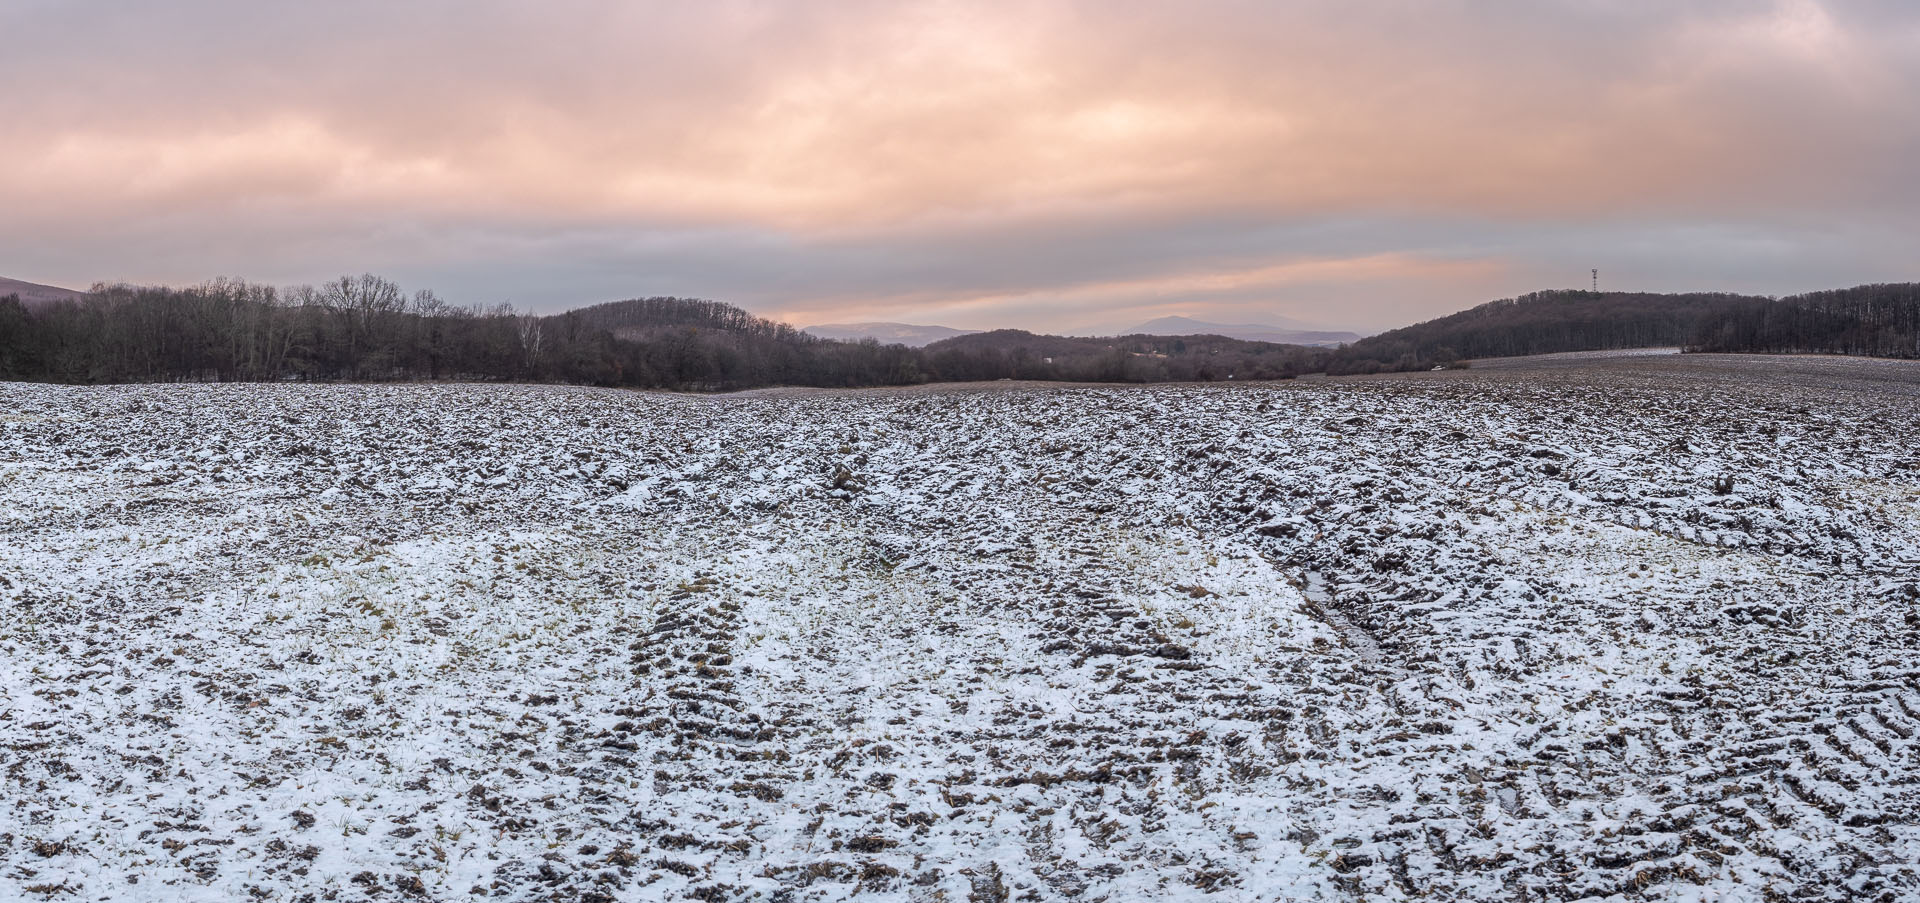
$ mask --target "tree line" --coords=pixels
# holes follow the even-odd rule
[[[924,348],[822,339],[720,302],[663,296],[612,302],[549,315],[525,314],[508,307],[456,307],[425,291],[409,294],[389,280],[366,274],[286,290],[228,278],[186,288],[97,285],[82,298],[27,306],[14,297],[0,298],[0,379],[85,383],[225,381],[381,381],[436,380],[553,382],[646,388],[725,390],[774,385],[849,387],[1006,379],[1130,382],[1287,378],[1324,367],[1323,350],[1210,336],[1093,339],[1041,336],[1012,329],[961,337]]]
[[[1700,351],[1828,353],[1920,358],[1920,284],[1868,285],[1778,299],[1718,293],[1671,294],[1548,291],[1502,300],[1330,349],[1198,335],[1077,338],[1001,330],[951,338],[922,348],[822,339],[718,301],[665,297],[617,301],[550,315],[523,314],[510,306],[460,307],[370,274],[286,289],[226,278],[186,288],[97,285],[81,298],[24,305],[17,296],[0,297],[0,379],[84,383],[215,381],[381,381],[436,380],[554,382],[647,388],[725,390],[774,385],[849,387],[1004,379],[1133,382],[1287,379],[1304,373],[1365,373],[1446,367],[1473,358],[1669,345]]]
[[[627,300],[547,316],[521,313],[509,306],[465,307],[452,305],[425,291],[409,294],[387,279],[364,274],[286,290],[227,278],[183,289],[99,284],[80,299],[26,306],[16,297],[0,297],[0,378],[75,383],[219,381],[371,381],[448,380],[561,382],[635,387],[718,390],[767,385],[858,386],[922,381],[914,352],[896,347],[823,341],[718,302],[673,298]]]
[[[1143,335],[1097,338],[1038,335],[1018,330],[1000,330],[948,338],[923,348],[927,368],[949,380],[1008,379],[1101,382],[1143,382],[1289,379],[1325,369],[1328,352],[1319,348],[1234,339],[1215,335],[1163,336]]]

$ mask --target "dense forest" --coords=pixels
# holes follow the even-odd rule
[[[1735,306],[1706,319],[1689,348],[1699,351],[1775,353],[1820,353],[1902,358],[1920,358],[1920,283],[1862,285],[1846,289],[1813,292],[1770,302],[1763,301]]]
[[[25,304],[16,296],[0,296],[0,379],[66,382],[494,380],[705,390],[781,385],[844,387],[1003,379],[1128,382],[1286,379],[1304,373],[1371,373],[1455,365],[1472,358],[1669,345],[1698,351],[1826,353],[1920,358],[1920,284],[1868,285],[1776,299],[1728,294],[1658,294],[1551,291],[1502,300],[1330,349],[1241,340],[1212,335],[1074,338],[1005,330],[954,337],[922,348],[822,339],[720,302],[660,297],[607,303],[551,315],[449,305],[429,292],[406,293],[386,279],[366,275],[284,290],[231,279],[182,289],[99,284],[81,297]]]
[[[1042,336],[1011,330],[960,337],[924,349],[818,338],[720,302],[661,297],[612,302],[552,315],[521,314],[507,307],[479,309],[450,306],[427,291],[409,295],[387,280],[368,275],[287,290],[225,279],[185,289],[100,285],[79,299],[28,306],[0,297],[0,378],[65,382],[505,380],[704,390],[780,385],[848,387],[1009,378],[1102,381],[1273,379],[1324,368],[1324,350],[1207,336],[1094,339]]]
[[[98,285],[83,298],[27,307],[13,298],[0,298],[0,378],[78,383],[319,380],[508,380],[713,390],[766,385],[853,386],[909,383],[923,380],[914,351],[895,346],[830,342],[716,302],[669,298],[622,301],[546,316],[517,313],[509,306],[480,309],[451,306],[427,291],[408,295],[392,282],[370,275],[286,290],[224,279],[185,289]]]

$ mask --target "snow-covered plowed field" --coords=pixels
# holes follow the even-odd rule
[[[1281,385],[1078,388],[1016,385],[690,397],[547,386],[178,386],[87,388],[0,385],[0,899],[105,900],[884,900],[1403,899],[1916,900],[1920,882],[1920,367],[1883,362],[1674,356]]]

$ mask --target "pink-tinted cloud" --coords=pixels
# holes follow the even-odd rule
[[[855,319],[931,317],[940,321],[988,325],[1011,309],[1038,316],[1045,327],[1081,332],[1100,332],[1124,328],[1126,324],[1168,315],[1205,316],[1248,298],[1262,301],[1276,316],[1282,311],[1274,302],[1300,286],[1359,285],[1400,289],[1423,282],[1460,280],[1486,284],[1505,270],[1498,261],[1425,259],[1398,254],[1381,254],[1350,258],[1321,257],[1247,267],[1163,273],[1136,279],[1110,280],[974,294],[949,290],[842,299],[824,306],[778,308],[768,312],[797,324],[844,322]]]
[[[460,267],[498,267],[499,246],[457,236],[511,234],[542,303],[599,300],[568,293],[567,267],[608,266],[622,235],[675,236],[692,259],[770,244],[868,254],[839,285],[806,267],[741,281],[717,264],[706,281],[638,253],[626,295],[668,290],[727,296],[793,315],[1008,316],[1037,324],[1101,306],[1312,304],[1284,290],[1311,283],[1332,298],[1436,284],[1454,287],[1406,301],[1405,316],[1493,289],[1580,249],[1517,250],[1493,240],[1525,223],[1543,230],[1677,226],[1799,228],[1806,222],[1912,224],[1920,187],[1907,173],[1920,141],[1920,15],[1900,6],[1796,0],[1660,4],[1135,2],[919,3],[338,3],[290,9],[192,0],[162,7],[27,2],[0,13],[13,52],[1,60],[0,152],[0,270],[37,279],[198,278],[220,272],[297,280],[383,265],[459,280]],[[1128,249],[1025,270],[1022,284],[1003,285],[983,258],[972,281],[945,260],[921,287],[865,278],[913,238],[917,259],[994,229],[1065,238],[1094,226],[1167,230],[1152,272]],[[1220,223],[1294,224],[1454,220],[1467,240],[1447,250],[1384,227],[1373,246],[1214,249],[1180,244]],[[1275,276],[1274,293],[1217,287],[1232,276],[1318,269],[1315,280]],[[1377,262],[1429,267],[1416,279],[1383,276]],[[1396,316],[1383,295],[1374,298],[1379,326]],[[1842,268],[1837,260],[1809,260],[1807,274]]]

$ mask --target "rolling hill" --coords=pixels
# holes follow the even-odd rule
[[[85,292],[76,290],[0,277],[0,297],[17,295],[25,306],[32,308],[55,301],[66,300],[75,300],[84,296]]]
[[[1457,313],[1368,337],[1334,352],[1328,368],[1333,374],[1418,369],[1470,359],[1693,344],[1707,323],[1769,299],[1726,293],[1671,294],[1554,290],[1493,301]]]

